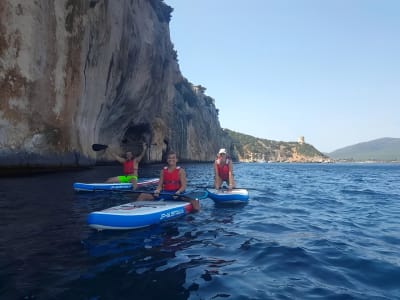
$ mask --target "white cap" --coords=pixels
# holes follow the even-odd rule
[[[219,154],[226,154],[226,149],[225,148],[221,148],[218,153]]]

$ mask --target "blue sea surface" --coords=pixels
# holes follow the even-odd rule
[[[237,186],[249,189],[250,199],[246,205],[217,206],[211,199],[201,200],[201,211],[161,224],[138,230],[116,231],[97,231],[88,227],[86,221],[87,213],[131,201],[135,194],[106,192],[78,193],[72,190],[73,182],[100,182],[121,172],[120,166],[104,166],[77,172],[66,172],[14,178],[0,178],[0,299],[331,299],[400,299],[400,164],[311,164],[241,163],[234,165]],[[212,185],[212,164],[181,164],[186,170],[190,187],[193,190]],[[140,171],[140,177],[157,177],[161,166],[143,166]]]

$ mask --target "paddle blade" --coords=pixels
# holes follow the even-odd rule
[[[93,144],[92,146],[92,150],[95,151],[99,151],[104,150],[108,147],[107,145],[97,144]]]
[[[208,192],[206,191],[194,191],[192,192],[188,192],[183,194],[182,196],[186,198],[195,199],[203,199],[207,198],[208,194]]]

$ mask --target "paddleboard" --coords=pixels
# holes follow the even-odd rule
[[[230,190],[226,189],[207,189],[208,195],[208,197],[212,199],[215,203],[223,204],[244,203],[248,202],[249,196],[248,190],[244,189],[234,189]]]
[[[90,227],[100,230],[107,229],[121,230],[141,228],[156,224],[182,216],[193,211],[192,205],[188,202],[180,201],[162,201],[138,201],[129,203],[90,213],[87,218],[87,222]]]
[[[130,183],[82,183],[78,182],[73,184],[73,187],[75,191],[102,191],[123,190],[131,190],[132,188],[132,184]],[[156,185],[159,183],[159,178],[139,178],[137,186],[137,188],[144,188],[149,186]]]

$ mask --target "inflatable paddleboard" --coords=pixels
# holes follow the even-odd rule
[[[132,184],[130,183],[78,183],[80,182],[72,184],[75,191],[102,191],[123,190],[131,190],[132,188]],[[139,178],[137,186],[137,188],[144,188],[149,186],[156,185],[160,182],[158,178]]]
[[[100,230],[107,229],[121,230],[122,229],[133,229],[140,228],[156,224],[182,216],[193,211],[192,205],[188,202],[180,201],[137,201],[90,213],[87,218],[87,222],[90,227]]]
[[[244,203],[248,202],[249,196],[249,192],[245,189],[234,189],[230,190],[226,189],[207,189],[208,195],[208,197],[212,199],[215,203],[223,204]]]

